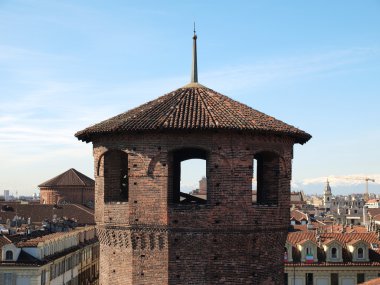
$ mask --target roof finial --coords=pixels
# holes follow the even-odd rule
[[[194,24],[194,28],[193,45],[193,51],[192,66],[191,79],[191,83],[196,83],[198,82],[197,65],[197,50],[196,43],[197,37],[195,27],[195,21]]]

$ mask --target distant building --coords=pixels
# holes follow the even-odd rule
[[[199,188],[194,190],[189,193],[190,194],[195,197],[202,199],[207,199],[207,179],[206,177],[202,177],[202,178],[199,182]]]
[[[67,285],[94,285],[98,284],[99,269],[99,243],[95,235],[95,228],[93,226],[80,228],[67,232],[62,232],[31,238],[26,235],[22,236],[0,236],[0,284],[5,285],[29,285],[33,284],[46,285],[64,284]]]
[[[330,184],[329,186],[329,181],[327,180],[323,195],[323,207],[327,210],[325,211],[329,211],[331,207],[332,194]]]
[[[11,199],[10,195],[10,191],[8,190],[4,190],[4,201],[10,201]]]
[[[369,208],[380,208],[380,199],[370,199],[370,201],[369,199],[365,205]]]
[[[365,202],[361,195],[334,196],[333,196],[329,181],[327,179],[326,185],[324,189],[323,196],[323,200],[322,207],[328,214],[332,216],[336,223],[342,224],[355,225],[360,225],[363,221],[363,209]]]
[[[292,210],[290,214],[290,225],[306,225],[308,222],[309,218],[307,214],[302,212],[298,210]]]
[[[67,171],[39,185],[40,191],[40,204],[57,204],[61,205],[64,204],[81,204],[91,208],[95,207],[94,206],[94,199],[95,195],[94,190],[95,184],[94,180],[72,168]]]
[[[366,226],[367,226],[369,231],[373,231],[380,232],[380,208],[368,208],[367,212],[365,216],[366,220]]]
[[[293,285],[355,285],[378,277],[380,273],[380,242],[377,234],[373,232],[357,233],[326,233],[307,231],[289,232],[284,254],[285,270],[285,280],[284,284]]]

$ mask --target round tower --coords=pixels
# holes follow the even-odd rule
[[[231,99],[198,83],[196,55],[196,34],[193,38],[193,63],[191,83],[136,108],[78,132],[76,136],[80,140],[93,143],[93,149],[96,184],[95,215],[100,245],[100,284],[184,284],[283,284],[283,251],[286,240],[289,220],[290,186],[293,149],[295,143],[304,144],[312,137],[307,133]],[[182,192],[180,186],[181,162],[193,158],[206,160],[206,172],[207,194],[204,199]],[[252,177],[257,179],[257,202],[252,202]]]

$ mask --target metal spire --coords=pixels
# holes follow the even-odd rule
[[[194,28],[193,45],[193,49],[192,66],[191,79],[191,83],[197,83],[198,81],[197,63],[197,50],[196,43],[197,37],[195,27],[195,21],[194,24]]]

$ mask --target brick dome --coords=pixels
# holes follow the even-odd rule
[[[126,133],[140,131],[171,130],[231,130],[250,131],[263,133],[263,132],[293,137],[297,143],[303,144],[311,138],[311,135],[301,130],[247,106],[217,92],[198,83],[191,83],[185,86],[144,104],[138,107],[99,123],[78,132],[74,135],[79,139],[88,142],[92,140],[94,136],[112,133]]]
[[[72,168],[63,173],[42,183],[38,186],[40,189],[40,204],[68,204],[73,203],[78,204],[82,204],[92,208],[94,204],[94,195],[95,181],[89,177]]]

